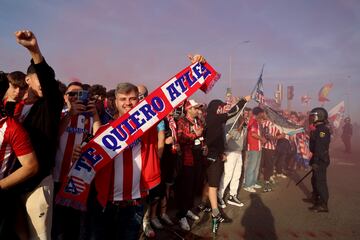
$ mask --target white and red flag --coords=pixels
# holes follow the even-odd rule
[[[307,95],[303,95],[305,96],[301,96],[301,103],[304,105],[308,105],[311,99],[311,97]]]
[[[346,102],[342,101],[339,103],[329,111],[328,116],[329,121],[332,123],[335,128],[339,128],[341,121],[344,117],[345,111],[345,103]]]

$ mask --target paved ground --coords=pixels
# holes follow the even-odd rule
[[[279,179],[274,186],[274,191],[269,193],[250,194],[243,190],[240,191],[240,198],[245,202],[245,206],[241,208],[229,206],[225,209],[225,213],[234,220],[231,224],[222,224],[217,235],[213,236],[211,232],[210,216],[206,214],[200,214],[200,221],[192,222],[192,231],[187,233],[183,231],[177,226],[165,230],[157,231],[157,239],[245,239],[249,240],[260,239],[360,239],[360,139],[354,139],[353,154],[349,155],[342,152],[343,147],[339,141],[333,141],[331,152],[331,164],[328,170],[328,181],[330,196],[329,205],[330,213],[312,213],[307,209],[310,205],[301,200],[311,191],[310,178],[306,179],[303,184],[295,187],[295,183],[307,172],[299,170],[287,179]],[[174,211],[170,211],[170,215],[174,217]]]

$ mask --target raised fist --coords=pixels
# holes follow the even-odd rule
[[[204,57],[204,56],[197,54],[194,55],[190,54],[188,56],[192,64],[193,63],[199,62],[202,63],[206,63],[206,61]]]
[[[250,95],[242,97],[247,101],[248,101],[252,98],[251,97]]]
[[[15,32],[16,40],[18,43],[26,48],[30,51],[32,52],[36,52],[40,50],[39,49],[36,37],[35,36],[31,31],[27,30],[21,30],[23,31],[19,31]]]

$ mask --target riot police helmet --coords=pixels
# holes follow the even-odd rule
[[[315,123],[322,122],[326,123],[328,119],[328,113],[324,108],[320,107],[316,107],[310,111],[309,118],[309,122],[311,123]]]

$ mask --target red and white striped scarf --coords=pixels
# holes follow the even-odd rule
[[[208,92],[220,76],[208,63],[202,64],[197,62],[187,67],[166,82],[141,101],[131,110],[114,121],[100,132],[88,143],[82,149],[82,153],[80,157],[72,166],[66,180],[56,198],[56,203],[66,206],[70,206],[82,210],[86,210],[86,203],[91,183],[97,172],[110,162],[128,146],[137,139],[143,135],[143,133],[159,122],[163,118],[168,115],[171,111],[200,88],[203,92]]]

